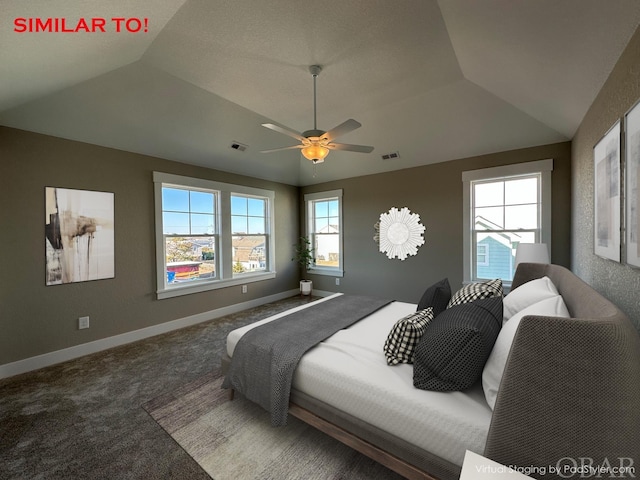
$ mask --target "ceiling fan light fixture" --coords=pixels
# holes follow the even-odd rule
[[[329,150],[327,147],[317,144],[311,144],[301,149],[302,154],[306,159],[311,161],[314,163],[319,163],[323,162],[325,157],[329,154]]]
[[[262,126],[294,138],[298,140],[301,144],[285,147],[266,150],[262,150],[261,153],[268,153],[299,148],[305,158],[314,164],[323,163],[330,150],[334,149],[353,152],[370,153],[374,148],[369,146],[334,143],[335,139],[360,127],[360,123],[353,119],[349,119],[328,131],[317,129],[316,87],[316,81],[318,75],[323,68],[318,65],[311,65],[309,70],[313,78],[313,129],[307,130],[302,133],[297,132],[288,128],[269,123],[262,124]]]

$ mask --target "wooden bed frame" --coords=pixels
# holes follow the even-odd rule
[[[309,411],[291,402],[289,413],[295,417],[359,452],[397,473],[410,480],[440,480],[401,459],[360,438],[335,424],[329,422]]]

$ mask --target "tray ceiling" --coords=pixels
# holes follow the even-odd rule
[[[3,18],[66,18],[71,24],[80,18],[147,18],[148,32],[117,32],[109,20],[104,33],[16,33],[11,25],[0,30],[0,124],[12,127],[296,185],[304,185],[502,151],[570,140],[640,21],[640,3],[635,0],[405,0],[364,0],[311,2],[307,0],[181,0],[97,1],[59,0],[3,0]],[[261,127],[267,121],[301,131],[313,128],[313,83],[307,67],[313,63],[324,66],[318,80],[318,127],[326,130],[352,117],[363,125],[338,141],[375,146],[371,154],[332,151],[313,177],[313,166],[295,150],[263,155],[258,151],[296,144],[296,140]],[[383,153],[400,152],[396,160],[382,160]],[[233,141],[248,146],[244,152],[230,147]]]

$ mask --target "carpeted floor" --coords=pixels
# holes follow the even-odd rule
[[[110,479],[209,479],[208,475],[197,464],[148,414],[141,405],[219,369],[219,354],[223,349],[228,331],[305,302],[305,298],[293,298],[276,302],[170,333],[33,372],[0,381],[0,479]]]

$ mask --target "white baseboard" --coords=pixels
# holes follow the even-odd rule
[[[327,291],[315,289],[312,290],[312,295],[315,296],[325,297],[333,295],[337,293],[339,292],[337,292]]]
[[[48,353],[6,364],[0,366],[0,379],[9,377],[35,370],[118,346],[126,344],[200,323],[261,305],[293,296],[300,291],[295,289],[209,311],[170,321],[160,324],[98,340]],[[333,293],[313,290],[313,295],[326,296]]]

